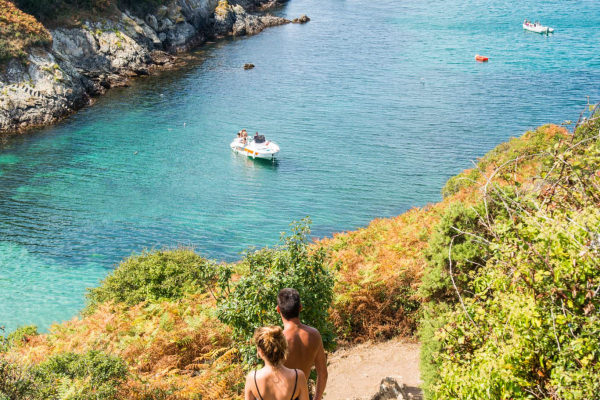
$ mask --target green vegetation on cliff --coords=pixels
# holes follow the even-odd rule
[[[32,46],[49,44],[51,40],[50,34],[43,25],[32,16],[20,10],[10,0],[0,0],[0,63],[13,58],[20,58],[25,56],[25,51]]]
[[[110,13],[116,10],[116,6],[121,6],[136,13],[143,15],[154,10],[166,1],[162,0],[59,0],[55,1],[41,0],[0,0],[0,65],[13,58],[20,59],[25,57],[29,48],[35,46],[48,46],[52,40],[51,36],[44,24],[78,25],[83,18],[94,18],[100,13]]]
[[[94,13],[100,12],[104,12],[118,5],[124,6],[128,9],[142,13],[151,11],[161,4],[165,3],[165,0],[56,0],[52,1],[44,0],[14,0],[14,3],[22,10],[34,16],[38,19],[44,22],[50,22],[58,18],[67,17],[76,18],[80,15],[90,16]]]
[[[479,164],[477,170],[464,173],[450,181],[445,190],[450,194],[458,187],[469,187],[479,192],[475,203],[454,203],[446,210],[429,242],[428,263],[420,290],[426,301],[421,331],[423,364],[422,368],[429,399],[590,399],[600,392],[600,213],[600,113],[593,113],[570,135],[540,128],[489,153]]]

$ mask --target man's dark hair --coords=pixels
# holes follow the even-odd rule
[[[277,300],[277,304],[279,307],[282,316],[287,320],[299,317],[301,303],[300,300],[300,296],[297,290],[292,288],[284,288],[278,293]]]

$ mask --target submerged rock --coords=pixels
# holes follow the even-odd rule
[[[310,21],[310,18],[306,15],[305,14],[301,16],[292,20],[293,23],[298,23],[302,24],[306,23]]]

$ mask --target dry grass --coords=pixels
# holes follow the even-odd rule
[[[219,0],[218,4],[215,10],[215,14],[221,17],[225,17],[229,12],[231,8],[227,0]]]
[[[43,25],[32,16],[18,9],[11,1],[5,0],[0,0],[0,62],[7,60],[11,58],[16,58],[25,56],[25,50],[32,46],[39,45],[48,45],[51,41],[51,35]]]
[[[213,317],[214,303],[207,295],[193,295],[180,301],[146,305],[142,304],[128,309],[110,304],[101,305],[94,314],[51,327],[50,333],[31,338],[26,345],[11,350],[6,356],[10,360],[25,364],[37,364],[52,355],[68,351],[82,353],[91,349],[100,350],[119,356],[125,360],[130,368],[131,376],[121,389],[122,399],[142,399],[150,393],[162,392],[165,399],[240,399],[240,382],[244,382],[244,371],[232,342],[229,328]]]
[[[331,239],[325,239],[320,242],[330,249],[330,265],[338,270],[334,302],[331,313],[333,321],[341,338],[355,342],[388,338],[397,335],[411,335],[416,329],[418,301],[415,295],[426,262],[423,256],[430,235],[446,203],[440,203],[424,208],[414,208],[399,216],[392,218],[374,220],[366,227],[356,231],[337,234]]]

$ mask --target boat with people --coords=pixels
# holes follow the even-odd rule
[[[256,159],[256,158],[263,159],[274,160],[280,150],[279,146],[274,142],[266,140],[265,136],[261,135],[257,132],[253,137],[249,137],[246,130],[244,129],[239,131],[236,138],[230,143],[230,147],[234,152]]]
[[[523,24],[523,29],[533,32],[537,33],[546,34],[553,33],[555,29],[545,26],[542,25],[538,22],[533,22],[529,21],[526,19]]]

